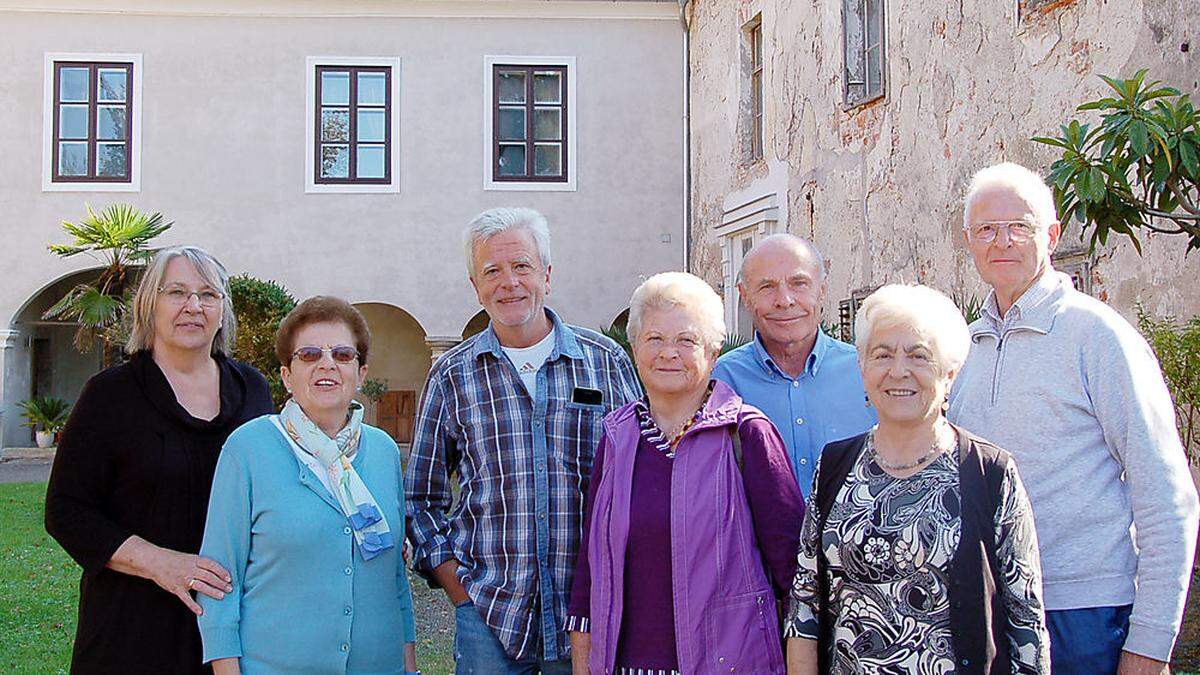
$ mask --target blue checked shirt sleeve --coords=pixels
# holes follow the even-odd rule
[[[643,390],[632,361],[623,350],[619,350],[614,359],[617,377],[617,392],[621,398],[613,402],[613,409],[618,408],[643,396]]]
[[[408,494],[408,535],[414,547],[413,569],[425,575],[443,563],[456,558],[449,540],[450,524],[448,514],[453,502],[450,477],[461,458],[461,453],[452,430],[452,421],[441,381],[431,378],[422,396],[415,425],[413,441],[406,474],[406,490]]]

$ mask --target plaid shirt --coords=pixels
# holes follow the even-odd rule
[[[563,659],[569,655],[569,636],[560,630],[565,617],[582,526],[586,489],[604,415],[642,395],[629,357],[612,341],[596,332],[563,324],[553,312],[546,310],[555,327],[555,347],[537,374],[537,399],[531,398],[491,327],[442,355],[431,371],[419,405],[406,479],[408,499],[408,534],[415,548],[414,567],[425,574],[452,558],[460,563],[459,576],[470,598],[511,658]],[[578,401],[581,388],[599,391],[600,403]],[[451,492],[451,476],[457,472],[460,493],[456,502]]]

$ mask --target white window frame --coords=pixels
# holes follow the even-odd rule
[[[784,215],[779,205],[780,199],[778,193],[767,193],[750,199],[724,213],[721,222],[714,230],[720,244],[722,262],[725,312],[726,324],[733,333],[738,331],[739,306],[741,301],[737,283],[743,256],[739,246],[743,240],[750,239],[754,246],[766,237],[786,230],[786,223],[780,222]],[[751,338],[752,334],[741,337]]]
[[[576,95],[578,75],[575,56],[557,56],[486,55],[484,59],[483,160],[484,190],[511,191],[531,191],[552,192],[577,190],[577,162],[578,156],[577,123],[578,99]],[[493,107],[494,103],[493,80],[494,66],[505,64],[540,66],[565,66],[567,73],[567,109],[566,146],[568,158],[567,165],[567,178],[566,182],[498,181],[493,180]]]
[[[44,52],[43,138],[42,192],[140,192],[142,141],[142,53],[53,52]],[[53,182],[53,116],[57,113],[54,109],[54,64],[60,61],[101,62],[128,62],[132,64],[132,80],[129,84],[132,97],[132,120],[127,141],[132,144],[130,156],[130,180],[126,182],[81,182],[77,181]]]
[[[401,59],[397,57],[327,56],[307,56],[305,67],[306,94],[304,116],[305,142],[304,192],[311,194],[388,193],[400,193],[400,156],[401,138],[400,129],[401,107],[400,89],[401,71]],[[317,183],[315,179],[316,105],[316,66],[352,67],[367,66],[391,67],[391,117],[389,121],[391,137],[390,159],[391,165],[391,179],[389,183],[371,184],[335,184]]]

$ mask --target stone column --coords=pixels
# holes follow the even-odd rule
[[[436,362],[441,355],[462,341],[461,336],[426,336],[425,343],[431,348],[431,362]]]
[[[7,428],[14,425],[17,412],[18,396],[11,395],[7,388],[12,381],[8,374],[15,366],[15,349],[20,332],[14,329],[0,329],[0,448],[9,444],[11,434],[6,433]]]

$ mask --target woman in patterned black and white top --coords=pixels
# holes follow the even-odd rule
[[[970,345],[966,323],[952,302],[944,295],[926,287],[893,285],[880,289],[863,303],[856,321],[857,347],[869,403],[878,411],[879,425],[861,436],[826,445],[803,522],[798,564],[785,625],[789,673],[1049,673],[1049,645],[1042,604],[1040,564],[1032,510],[1013,461],[1006,452],[948,423],[943,416],[944,399]]]

